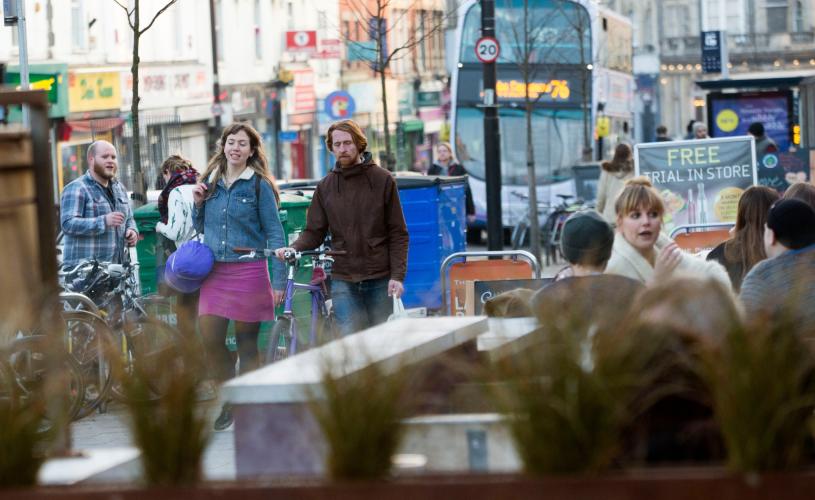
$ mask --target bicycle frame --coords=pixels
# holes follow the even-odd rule
[[[323,283],[315,285],[295,282],[294,277],[296,267],[296,263],[287,263],[287,279],[285,293],[283,316],[290,319],[292,327],[292,337],[290,347],[290,354],[296,354],[297,350],[297,326],[293,311],[293,299],[297,290],[302,290],[310,292],[312,297],[311,318],[311,323],[309,337],[309,343],[314,346],[316,342],[317,325],[319,316],[324,312],[325,300],[325,295],[323,292]]]

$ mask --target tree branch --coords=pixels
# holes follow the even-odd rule
[[[171,6],[177,2],[177,0],[171,0],[161,8],[153,17],[149,24],[143,29],[139,31],[138,35],[140,36],[150,29],[158,17],[163,13]]]
[[[132,10],[130,11],[118,0],[113,0],[117,5],[123,9],[126,14],[128,25],[130,26],[131,30],[135,30],[135,26],[133,22],[131,20],[131,16],[133,12]]]

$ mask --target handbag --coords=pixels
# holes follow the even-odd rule
[[[213,252],[207,245],[193,239],[183,243],[168,257],[164,271],[164,281],[172,288],[182,293],[191,293],[199,289],[212,270],[215,260]]]

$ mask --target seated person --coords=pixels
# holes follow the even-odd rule
[[[759,263],[748,273],[743,282],[740,297],[748,317],[758,316],[762,313],[779,314],[805,333],[815,333],[815,211],[806,203],[797,199],[783,199],[770,207],[764,233],[764,243],[768,259]]]
[[[560,279],[536,292],[532,297],[532,309],[541,324],[546,325],[555,322],[578,322],[585,327],[585,319],[602,320],[605,325],[612,326],[618,323],[627,312],[633,298],[643,286],[635,280],[621,276],[603,274],[610,257],[614,240],[614,230],[597,211],[590,210],[574,213],[564,224],[561,237],[561,252],[570,264],[570,276]]]

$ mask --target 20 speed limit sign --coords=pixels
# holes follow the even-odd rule
[[[496,61],[500,54],[500,46],[497,39],[493,37],[482,37],[476,42],[475,49],[477,58],[483,63],[492,63]]]

